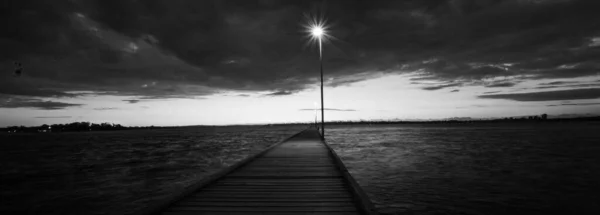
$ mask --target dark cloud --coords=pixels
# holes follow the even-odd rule
[[[459,92],[461,90],[456,89],[451,91],[449,92]]]
[[[109,110],[116,110],[120,108],[112,107],[102,107],[100,108],[94,108],[94,110],[104,111]]]
[[[600,84],[592,83],[582,83],[584,84],[579,84],[561,85],[544,85],[537,87],[534,88],[536,89],[543,89],[562,88],[583,88],[596,87],[600,87]],[[576,83],[578,82],[573,82]]]
[[[600,103],[563,103],[563,104],[547,105],[548,106],[585,106],[600,105]]]
[[[333,80],[329,81],[324,85],[332,87],[346,86],[350,85],[354,83],[382,76],[382,73],[379,73],[373,72],[371,73],[362,73],[345,76],[333,78]]]
[[[483,93],[484,94],[492,94],[497,93],[502,91],[488,91]]]
[[[243,97],[248,97],[251,95],[245,94],[239,94],[236,96]]]
[[[276,92],[265,94],[265,96],[280,96],[291,95],[295,92],[287,91],[276,91]]]
[[[136,103],[152,101],[160,100],[164,101],[174,99],[205,99],[203,98],[192,97],[184,96],[144,96],[140,97],[135,97],[130,99],[126,99],[122,100],[130,104],[136,104]]]
[[[312,10],[323,1],[261,1],[250,3],[244,0],[224,1],[112,1],[90,0],[51,2],[39,1],[7,0],[0,11],[0,22],[6,31],[1,39],[0,66],[12,77],[12,61],[17,60],[23,63],[23,76],[0,79],[0,94],[47,97],[70,96],[69,91],[109,91],[116,95],[157,97],[200,96],[218,93],[224,90],[298,92],[318,82],[319,67],[316,49],[304,46],[305,38],[300,29],[303,13]],[[339,39],[325,45],[324,68],[328,86],[342,86],[388,73],[419,71],[422,76],[412,79],[464,82],[494,77],[549,78],[567,78],[597,75],[600,67],[597,61],[600,51],[593,39],[599,37],[597,11],[600,1],[582,0],[560,1],[538,1],[534,4],[519,0],[435,0],[377,1],[373,2],[332,0],[325,2],[329,19],[335,22],[331,33]]]
[[[569,100],[594,99],[600,98],[600,88],[592,88],[588,89],[575,89],[555,91],[535,92],[528,93],[508,94],[481,95],[477,98],[488,99],[502,99],[518,101],[546,101]]]
[[[516,83],[510,82],[496,82],[498,83],[494,83],[486,85],[485,87],[490,88],[508,87],[512,87],[516,85]]]
[[[77,94],[63,92],[63,91],[51,88],[57,88],[57,85],[45,85],[49,88],[39,88],[35,83],[41,80],[30,79],[27,76],[23,77],[11,77],[6,74],[0,74],[0,94],[19,96],[47,97],[76,97]]]
[[[424,90],[430,90],[428,91],[438,90],[451,87],[461,86],[464,84],[460,83],[452,83],[450,84],[446,84],[433,86],[425,87],[421,88]]]
[[[34,99],[14,97],[9,97],[3,100],[0,104],[0,108],[31,108],[45,110],[53,110],[66,109],[66,108],[82,106],[84,104],[77,104],[61,102],[51,101],[45,101],[41,99]]]
[[[50,119],[65,118],[73,118],[70,116],[38,116],[33,118],[45,118]]]
[[[554,81],[552,82],[540,83],[539,85],[545,86],[548,85],[563,85],[567,84],[580,83],[576,81]]]
[[[468,106],[464,106],[454,107],[457,109],[468,109],[477,108],[481,108],[490,107],[486,105],[470,105]]]
[[[329,111],[337,111],[348,112],[357,111],[354,109],[344,109],[328,108],[324,108],[324,110]],[[301,111],[314,111],[316,110],[320,111],[321,109],[319,108],[317,109],[298,109]]]

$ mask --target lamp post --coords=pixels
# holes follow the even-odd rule
[[[332,36],[328,34],[328,27],[327,22],[323,14],[304,14],[308,22],[304,26],[309,36],[309,42],[314,42],[318,43],[319,52],[320,74],[320,78],[321,86],[320,84],[321,94],[321,135],[324,140],[325,137],[324,109],[324,95],[323,90],[324,86],[323,81],[324,77],[323,72],[323,43],[328,41]]]
[[[325,31],[322,25],[316,25],[311,27],[311,34],[313,38],[317,40],[319,46],[319,50],[320,72],[320,79],[321,85],[320,84],[321,101],[321,116],[322,114],[321,123],[321,131],[322,137],[324,140],[325,136],[324,113],[324,104],[323,83],[323,67],[322,46],[322,41],[324,34],[325,36]]]

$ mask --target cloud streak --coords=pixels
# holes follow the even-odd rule
[[[130,104],[135,104],[140,102],[140,100],[136,99],[129,99],[125,100],[121,100],[127,102]]]
[[[576,89],[566,90],[552,91],[534,92],[528,93],[506,94],[480,95],[479,94],[478,98],[483,99],[500,99],[518,101],[524,102],[537,101],[547,101],[568,100],[572,100],[595,99],[600,98],[600,88],[591,88],[589,89]]]
[[[61,102],[51,101],[44,101],[40,99],[29,99],[15,98],[11,98],[0,103],[0,108],[31,108],[43,110],[56,110],[82,106],[84,104],[78,104]]]
[[[102,111],[113,110],[117,110],[120,108],[112,107],[103,107],[99,108],[94,108],[94,110]]]
[[[442,89],[447,88],[460,86],[464,85],[461,83],[453,83],[449,84],[446,84],[433,86],[423,87],[422,89],[424,90],[433,91]]]
[[[276,91],[276,92],[265,94],[265,96],[282,96],[291,95],[295,92],[287,91]]]
[[[493,83],[485,86],[485,87],[490,88],[495,88],[508,87],[512,87],[516,85],[516,83],[510,82],[500,82],[498,83]]]
[[[328,108],[324,108],[324,110],[329,111],[334,111],[347,112],[351,112],[356,111],[358,110],[352,109],[344,109]],[[299,111],[316,111],[314,110],[320,111],[321,109],[319,108],[317,109],[299,109]]]
[[[600,103],[566,103],[562,104],[548,105],[546,105],[550,107],[561,106],[589,106],[600,105]]]
[[[54,119],[69,118],[73,118],[70,116],[38,116],[33,118],[48,119]]]

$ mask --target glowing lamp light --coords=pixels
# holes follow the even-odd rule
[[[319,38],[323,35],[324,31],[324,29],[320,26],[316,26],[312,28],[311,32],[314,37],[318,37]]]
[[[308,35],[308,44],[315,44],[318,46],[320,57],[322,56],[322,49],[323,43],[327,43],[332,37],[328,32],[329,26],[327,23],[326,19],[322,16],[315,15],[305,14],[305,17],[307,21],[303,26],[305,29],[305,31]]]

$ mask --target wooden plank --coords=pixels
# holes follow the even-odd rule
[[[255,161],[256,163],[265,164],[334,164],[335,166],[335,162],[332,160],[317,159],[313,160],[295,160],[297,161],[291,160],[270,160],[263,159]]]
[[[313,190],[317,191],[334,190],[344,190],[348,191],[347,186],[341,185],[337,185],[335,186],[280,186],[216,186],[203,188],[203,189],[199,191],[223,190],[278,190],[289,190],[308,191]]]
[[[300,195],[305,194],[305,195],[312,194],[316,194],[337,193],[350,193],[350,191],[348,190],[335,191],[319,190],[310,191],[306,192],[296,191],[283,192],[276,190],[268,190],[256,191],[252,190],[244,191],[231,191],[224,189],[204,190],[205,189],[198,191],[198,193],[193,195],[206,195],[212,193],[229,193],[233,194],[238,193],[257,193],[255,194],[264,193],[275,193],[284,194],[289,193],[290,195],[295,193],[296,194]]]
[[[300,166],[296,167],[266,166],[246,166],[244,167],[239,169],[239,171],[247,171],[245,170],[254,171],[300,171],[298,170],[307,171],[339,171],[338,168],[334,167],[335,166],[321,167]]]
[[[288,189],[293,190],[298,189],[305,190],[309,190],[316,189],[314,190],[327,189],[347,189],[347,186],[343,184],[338,184],[334,185],[317,185],[313,186],[303,185],[290,186],[278,185],[241,185],[243,186],[237,185],[230,185],[214,186],[210,186],[202,189],[202,190],[219,189]]]
[[[280,172],[307,172],[311,173],[318,172],[339,173],[341,173],[335,168],[328,167],[326,168],[247,168],[241,169],[236,172],[247,173],[261,173]]]
[[[357,215],[359,212],[330,212],[332,211],[326,212],[284,212],[280,211],[262,212],[250,212],[246,211],[242,212],[234,212],[212,211],[167,211],[162,213],[164,215]]]
[[[352,197],[350,193],[337,193],[309,194],[287,193],[284,194],[280,193],[230,193],[226,192],[224,193],[202,193],[204,194],[190,196],[189,198],[194,199],[219,198],[227,198],[225,197],[234,198],[245,198],[249,199],[258,198],[273,198],[273,197],[285,199],[293,199],[316,198],[341,198]]]
[[[275,156],[263,156],[258,160],[268,160],[287,161],[330,161],[334,159],[326,154],[323,154],[319,153],[321,154],[317,157],[311,157],[303,156],[305,155],[295,157],[293,156],[279,156],[281,157]]]
[[[264,161],[260,160],[262,161],[258,161],[251,163],[254,164],[266,165],[277,166],[287,166],[287,165],[292,166],[296,166],[315,165],[337,165],[332,161],[323,162],[321,161],[314,161],[300,162],[280,161]]]
[[[284,151],[276,152],[270,152],[261,157],[264,158],[279,158],[286,159],[284,158],[301,159],[305,159],[315,157],[325,159],[331,158],[327,156],[328,150],[325,146],[323,149],[306,151],[307,150],[289,149]]]
[[[175,205],[176,206],[217,206],[224,207],[222,206],[229,207],[324,207],[322,206],[351,207],[355,205],[351,201],[341,202],[289,202],[291,201],[285,202],[246,202],[248,201],[240,202],[194,202],[184,201]]]
[[[329,158],[319,158],[309,159],[299,158],[295,159],[291,158],[262,158],[258,160],[255,161],[262,162],[280,162],[299,163],[304,163],[323,162],[328,162],[332,163],[336,162],[333,159]]]
[[[301,178],[279,179],[248,179],[232,178],[226,177],[221,180],[220,180],[215,183],[226,182],[246,182],[250,183],[259,182],[273,182],[294,183],[311,183],[324,182],[341,183],[345,183],[345,182],[342,177],[322,178]]]
[[[203,188],[205,189],[211,189],[214,187],[218,187],[241,188],[250,188],[248,189],[257,188],[255,189],[263,188],[267,189],[274,188],[288,188],[292,189],[309,188],[335,188],[340,187],[347,188],[347,185],[342,183],[319,184],[302,184],[278,183],[276,184],[223,184],[219,186],[211,186]]]
[[[256,174],[248,173],[238,173],[230,175],[227,178],[249,179],[247,180],[256,179],[308,179],[331,178],[342,178],[343,176],[340,172],[334,173],[325,173],[327,172],[321,173],[286,173],[281,173],[254,173]]]
[[[226,186],[247,187],[331,187],[340,186],[347,187],[347,185],[343,183],[298,183],[270,182],[258,182],[254,183],[250,182],[246,183],[240,182],[230,182],[226,183],[219,183],[218,187],[219,186]]]
[[[314,196],[312,197],[323,196],[338,196],[342,197],[346,196],[351,193],[346,190],[340,191],[311,191],[307,192],[287,191],[279,191],[265,190],[260,192],[254,191],[234,191],[214,190],[209,191],[202,191],[192,196],[193,197],[220,196],[224,195],[235,196],[279,196],[284,197],[288,196],[299,197],[306,196],[304,197]]]
[[[312,156],[316,157],[313,159],[331,159],[331,157],[327,156],[327,152],[326,150],[322,152],[313,152],[309,153],[305,152],[304,153],[296,150],[294,150],[293,154],[291,153],[275,153],[267,155],[261,156],[261,159],[285,159],[304,160],[312,158],[314,158],[310,156]]]
[[[276,172],[289,173],[293,172],[304,173],[335,173],[340,174],[340,172],[335,168],[244,168],[236,172],[243,173],[255,173],[259,174],[264,173],[271,173]]]
[[[289,170],[290,171],[237,171],[228,175],[228,177],[251,176],[268,177],[272,176],[277,177],[329,177],[335,176],[333,177],[340,177],[343,175],[338,171],[332,171],[324,172],[326,171],[314,172],[309,172]]]
[[[275,166],[280,165],[336,165],[334,161],[301,161],[303,162],[297,161],[296,162],[290,161],[271,161],[262,160],[254,162],[251,164],[273,165]]]
[[[261,162],[276,162],[295,163],[314,163],[325,162],[334,163],[334,160],[330,159],[331,158],[323,159],[325,158],[306,159],[292,159],[278,158],[268,159],[264,158],[256,161]]]
[[[330,169],[326,170],[324,169],[320,171],[299,169],[282,169],[268,170],[252,169],[248,169],[246,170],[241,170],[231,174],[232,176],[243,175],[273,175],[277,176],[284,175],[299,175],[304,176],[308,175],[321,176],[341,176],[341,172],[337,171],[334,170],[336,169]]]
[[[258,162],[250,164],[244,167],[265,167],[282,168],[286,168],[307,167],[330,167],[337,168],[337,166],[333,163],[322,162],[318,163],[305,163],[301,164],[297,163],[273,163],[261,162]]]
[[[347,189],[348,187],[344,184],[337,184],[333,185],[318,185],[314,186],[300,185],[295,186],[275,185],[276,186],[271,185],[267,186],[259,185],[245,185],[241,186],[239,185],[235,185],[209,186],[201,189],[200,191],[205,190],[210,190],[223,189],[230,190],[237,189],[260,190],[268,189],[283,190],[287,189],[290,190],[312,190],[335,189]]]
[[[345,207],[328,206],[312,207],[208,207],[204,207],[183,206],[179,207],[173,207],[168,209],[167,211],[210,211],[243,212],[355,212],[356,210],[355,206]]]
[[[332,161],[333,159],[332,157],[326,156],[328,154],[322,153],[324,154],[319,153],[322,155],[310,157],[304,156],[263,156],[258,160],[278,161]]]
[[[217,188],[213,188],[209,189],[209,188],[201,190],[200,192],[229,192],[233,193],[246,192],[258,193],[271,192],[282,192],[282,193],[286,192],[307,193],[320,192],[341,191],[348,192],[348,189],[346,187],[330,188],[315,188],[309,189],[305,188],[297,189],[282,188],[284,189],[277,188],[279,189],[267,188],[252,189],[246,188],[231,188],[215,187]]]
[[[185,202],[352,202],[352,198],[350,197],[323,198],[315,199],[292,199],[270,198],[251,199],[243,198],[232,198],[227,197],[223,198],[189,198],[185,199]]]
[[[318,185],[343,184],[346,184],[339,178],[307,178],[307,180],[300,180],[303,178],[293,178],[292,180],[288,179],[282,179],[278,182],[277,179],[271,179],[267,178],[263,179],[257,178],[253,179],[237,178],[229,178],[229,176],[226,180],[220,181],[213,185],[216,186],[223,184],[251,185],[258,185],[262,184],[269,185],[305,185],[309,186]],[[323,180],[325,179],[334,179],[332,180]]]
[[[334,165],[329,164],[325,164],[305,165],[267,165],[257,164],[253,164],[251,165],[245,166],[245,168],[275,168],[273,169],[280,168],[332,168],[337,169],[338,167]]]

